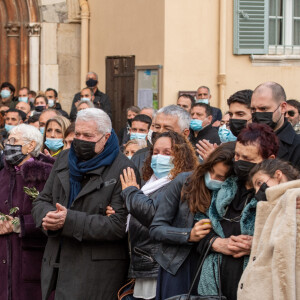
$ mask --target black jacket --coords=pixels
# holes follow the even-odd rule
[[[190,233],[194,222],[194,214],[190,212],[187,201],[181,201],[181,191],[183,186],[191,172],[186,172],[178,175],[168,186],[163,197],[159,201],[158,207],[150,228],[150,237],[154,240],[160,242],[160,249],[155,257],[156,260],[162,268],[173,275],[175,275],[188,256],[194,243],[189,242]]]
[[[122,191],[121,195],[126,202],[127,209],[131,216],[129,224],[129,236],[131,260],[129,271],[129,278],[157,278],[159,266],[154,258],[159,248],[159,243],[151,240],[148,227],[149,227],[154,217],[159,200],[163,195],[168,183],[147,197],[141,190],[134,187],[129,187]]]
[[[220,121],[222,118],[222,113],[220,109],[215,107],[211,106],[213,119],[212,120],[212,124],[216,121]]]
[[[128,245],[125,231],[127,212],[124,202],[120,194],[121,188],[120,175],[125,168],[130,167],[135,169],[138,181],[139,175],[133,164],[120,152],[116,158],[110,166],[102,166],[85,174],[82,184],[82,189],[68,210],[66,219],[63,228],[57,231],[47,231],[48,239],[43,258],[41,277],[41,284],[43,299],[47,299],[54,287],[56,299],[116,299],[118,290],[124,283],[128,269]],[[59,155],[43,190],[33,204],[32,215],[37,227],[41,227],[43,218],[48,212],[56,209],[54,204],[59,203],[66,207],[68,203],[70,191],[69,168],[68,158],[69,150],[65,150]],[[116,213],[110,217],[106,216],[106,205],[111,205]],[[55,279],[58,269],[58,274],[56,286]]]
[[[67,112],[63,110],[62,109],[61,105],[60,103],[56,103],[55,106],[55,110],[57,110],[60,114],[61,112],[61,115],[69,119],[69,116]]]
[[[112,117],[111,106],[111,102],[108,96],[100,91],[98,88],[94,95],[95,97],[94,103],[95,107],[100,108],[106,112],[109,116],[111,119]],[[74,121],[76,119],[77,111],[75,104],[76,102],[80,100],[80,92],[74,95],[71,109],[70,116],[71,121]]]
[[[275,132],[280,141],[280,145],[277,157],[283,160],[288,161],[295,167],[299,169],[300,169],[300,135],[297,135],[292,126],[285,118],[284,125]]]
[[[196,145],[199,141],[200,140],[206,139],[207,140],[211,143],[213,144],[215,143],[219,145],[221,143],[218,132],[218,129],[217,129],[210,124],[206,126],[206,127],[199,131],[197,137],[195,137],[194,132],[191,128],[190,130],[190,134],[189,139],[193,146],[196,147]]]

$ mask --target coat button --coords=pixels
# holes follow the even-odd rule
[[[257,260],[256,259],[255,255],[253,258],[253,261]]]
[[[8,204],[8,200],[5,200],[5,204]]]
[[[6,264],[6,260],[2,260],[3,264]]]
[[[241,283],[240,288],[241,289],[243,289],[243,283]]]

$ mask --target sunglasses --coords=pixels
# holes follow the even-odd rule
[[[291,110],[287,111],[286,114],[288,114],[290,117],[294,117],[295,115],[295,111]]]

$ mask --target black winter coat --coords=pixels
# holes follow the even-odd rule
[[[190,134],[189,139],[193,146],[196,147],[196,144],[201,140],[205,139],[209,141],[209,142],[213,144],[215,143],[218,145],[221,143],[218,132],[218,129],[217,129],[210,124],[198,132],[197,136],[195,138],[194,132],[191,128],[190,130]]]
[[[277,157],[283,160],[288,161],[295,167],[299,169],[300,169],[300,135],[297,135],[291,124],[285,119],[283,126],[275,132],[280,141],[280,145]]]
[[[164,192],[168,185],[167,184],[148,196],[147,196],[140,190],[135,187],[129,187],[122,191],[121,195],[126,202],[126,206],[131,216],[129,224],[129,236],[131,260],[129,271],[129,278],[157,278],[159,266],[154,258],[159,248],[159,244],[156,242],[151,240],[148,227],[149,227],[154,217],[159,200],[163,196]]]
[[[57,231],[47,231],[48,239],[43,258],[41,278],[41,282],[43,299],[47,299],[51,291],[55,289],[55,299],[62,299],[83,300],[87,299],[112,300],[117,299],[117,291],[124,284],[128,270],[128,245],[125,231],[126,225],[127,211],[123,200],[120,195],[121,191],[120,175],[125,168],[130,167],[135,169],[134,165],[120,152],[113,163],[109,166],[103,166],[88,172],[84,177],[81,190],[68,210],[66,219],[63,228]],[[70,191],[68,156],[70,150],[65,150],[58,156],[44,189],[33,204],[32,214],[37,227],[41,227],[43,219],[48,212],[56,209],[54,204],[59,203],[67,208]],[[110,217],[106,216],[106,208],[108,204],[112,206],[116,213]],[[139,176],[136,170],[137,179],[139,183]]]

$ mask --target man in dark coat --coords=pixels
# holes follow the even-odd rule
[[[280,145],[278,155],[277,157],[283,160],[288,161],[295,167],[300,168],[300,136],[296,134],[292,126],[284,116],[287,110],[286,95],[282,86],[274,82],[267,82],[260,85],[254,90],[251,101],[252,118],[252,122],[260,123],[264,123],[270,126],[275,132],[280,141]]]
[[[52,171],[43,191],[34,203],[32,212],[36,225],[44,229],[48,236],[48,240],[44,255],[41,278],[43,299],[47,299],[52,290],[55,290],[55,299],[72,299],[76,300],[87,299],[112,300],[117,299],[117,291],[124,283],[128,270],[128,253],[126,233],[125,234],[127,213],[124,203],[120,195],[121,189],[120,175],[125,168],[135,166],[119,150],[117,137],[112,129],[110,117],[101,110],[94,108],[88,108],[79,112],[75,124],[75,138],[70,149],[62,152],[56,161]],[[113,206],[116,213],[109,217],[105,214],[107,205]]]
[[[48,88],[45,92],[45,96],[47,97],[48,101],[48,106],[49,108],[57,110],[61,115],[67,118],[69,118],[69,116],[67,112],[63,110],[62,109],[61,105],[58,101],[58,94],[56,90],[52,88]]]
[[[221,142],[218,134],[218,130],[212,126],[211,121],[212,123],[212,110],[210,106],[206,104],[202,103],[195,103],[191,110],[191,114],[192,120],[190,126],[190,134],[189,139],[195,148],[198,142],[204,139],[208,141],[212,144],[217,144],[218,146]]]
[[[202,103],[210,105],[211,96],[210,89],[206,86],[201,86],[197,89],[197,93],[195,98],[195,102],[198,103]],[[216,107],[211,106],[212,114],[212,126],[217,127],[221,126],[220,125],[220,122],[222,118],[222,113],[220,109]]]
[[[102,92],[98,89],[98,76],[97,74],[93,72],[89,72],[86,77],[86,86],[90,88],[92,88],[95,98],[95,99],[94,103],[97,108],[98,106],[108,114],[110,118],[112,117],[111,106],[111,102],[108,96]],[[77,112],[75,103],[81,100],[81,94],[80,92],[74,95],[71,109],[70,116],[71,121],[75,121]]]

